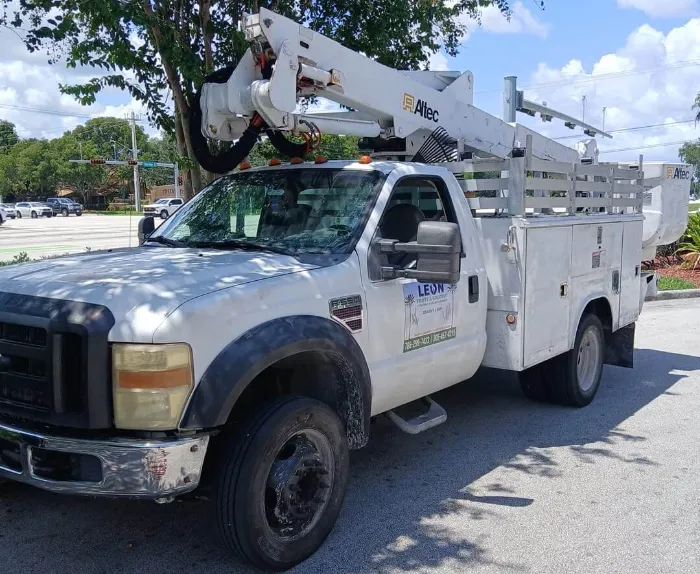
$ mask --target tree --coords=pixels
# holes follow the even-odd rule
[[[696,96],[695,101],[693,107],[694,110],[698,110],[695,118],[696,124],[700,122],[700,91]]]
[[[696,142],[686,142],[679,150],[679,156],[682,161],[693,166],[694,170],[692,186],[692,192],[699,194],[700,192],[700,138]]]
[[[14,123],[4,120],[0,120],[0,153],[10,147],[15,145],[19,140]]]
[[[509,15],[508,0],[334,0],[270,0],[61,0],[23,0],[18,5],[10,0],[2,0],[7,13],[0,18],[0,23],[20,30],[30,51],[46,49],[52,63],[64,56],[67,66],[93,66],[106,72],[83,84],[60,87],[64,93],[72,94],[85,104],[94,102],[97,94],[107,86],[126,90],[136,99],[146,105],[150,119],[161,129],[174,136],[187,179],[186,187],[191,193],[201,188],[202,180],[190,138],[189,115],[196,90],[208,73],[240,59],[248,45],[235,25],[244,11],[255,12],[262,6],[267,6],[389,66],[410,69],[425,67],[431,54],[442,48],[450,55],[456,55],[466,29],[460,18],[464,13],[476,17],[484,6],[495,5]],[[168,104],[168,91],[172,94],[173,111]]]
[[[309,154],[308,159],[312,159],[316,155],[323,156],[330,160],[342,160],[357,159],[359,154],[358,147],[358,138],[351,136],[339,136],[330,134],[324,136],[320,147],[318,150]],[[252,165],[258,166],[263,165],[267,165],[270,159],[279,158],[280,154],[267,140],[263,140],[252,150],[248,159]]]

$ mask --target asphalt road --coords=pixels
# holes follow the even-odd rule
[[[405,435],[381,417],[374,426],[370,447],[352,456],[352,473],[346,503],[338,524],[322,549],[295,571],[302,573],[485,573],[530,572],[534,574],[695,573],[700,571],[700,299],[647,304],[639,324],[635,370],[606,367],[600,394],[591,406],[580,411],[525,402],[512,379],[485,372],[479,379],[443,392],[436,397],[449,411],[448,423],[416,437]],[[249,573],[248,569],[219,549],[207,501],[193,499],[160,507],[152,503],[66,498],[10,483],[0,486],[0,570],[4,573],[44,572],[77,574],[103,572],[138,573]]]
[[[85,214],[80,217],[73,216],[31,219],[26,217],[5,222],[0,228],[0,261],[11,259],[20,252],[25,252],[32,258],[83,252],[88,248],[94,250],[133,246],[138,244],[137,233],[139,216],[100,215]],[[161,221],[156,218],[156,226]]]

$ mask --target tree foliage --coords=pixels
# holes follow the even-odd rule
[[[59,189],[68,189],[80,195],[84,202],[88,202],[91,195],[118,192],[131,193],[132,167],[106,167],[69,163],[70,159],[91,159],[96,158],[126,160],[131,158],[131,133],[129,124],[126,120],[106,117],[93,119],[53,140],[41,140],[33,139],[21,140],[0,154],[0,192],[6,200],[42,200],[52,195]],[[138,125],[136,129],[137,144],[140,149],[139,159],[165,161],[172,161],[176,154],[172,137],[150,138]],[[148,186],[171,183],[173,178],[173,170],[163,168],[159,169],[144,169],[140,170],[142,183]]]
[[[700,192],[700,139],[693,142],[686,142],[679,150],[679,156],[682,161],[693,166],[694,170],[692,185],[692,192],[699,194]]]
[[[19,140],[14,123],[4,120],[0,120],[0,154],[8,148],[15,145]]]
[[[46,50],[52,63],[62,58],[69,67],[86,66],[96,68],[99,74],[83,84],[60,86],[63,92],[73,95],[85,104],[93,103],[98,93],[106,87],[116,87],[127,91],[146,106],[150,120],[167,133],[174,135],[178,154],[189,175],[188,190],[197,191],[203,184],[189,137],[188,117],[194,94],[207,73],[240,60],[247,46],[236,25],[243,12],[257,12],[260,6],[268,7],[383,63],[396,68],[417,69],[426,67],[430,55],[441,49],[451,56],[456,54],[466,30],[462,15],[478,18],[480,9],[494,4],[508,15],[507,0],[293,0],[25,0],[17,3],[12,0],[1,0],[5,8],[4,16],[0,15],[0,23],[20,30],[29,51]]]

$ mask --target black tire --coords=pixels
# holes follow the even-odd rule
[[[349,468],[349,450],[343,425],[335,412],[321,402],[306,397],[283,397],[261,406],[246,424],[236,425],[236,432],[219,438],[228,441],[221,457],[214,498],[219,532],[225,544],[240,558],[263,570],[283,571],[301,563],[320,547],[334,526],[342,506]],[[313,451],[313,441],[326,446]],[[271,472],[273,464],[277,465],[277,472]],[[310,453],[319,457],[309,459]],[[308,450],[308,443],[312,443],[312,450]]]
[[[78,212],[77,214],[76,212],[76,216],[80,217],[82,214],[82,212]]]
[[[16,217],[19,219],[23,218],[22,217],[22,216],[21,212],[17,211],[17,213]]]
[[[168,213],[166,210],[162,210],[160,213],[160,218],[164,220],[168,218]]]
[[[573,349],[567,353],[548,361],[545,367],[545,375],[554,401],[563,405],[581,408],[591,404],[600,386],[605,353],[605,341],[603,325],[598,316],[588,314],[583,316],[579,324]],[[594,346],[598,348],[590,352],[597,353],[595,360],[591,360],[591,375],[580,381],[578,365],[581,358],[581,352],[586,353],[584,346],[589,347]],[[593,338],[587,337],[583,341],[588,331]]]
[[[61,210],[61,215],[62,213],[63,217],[68,217],[69,215],[69,214],[68,210],[64,208],[64,209]]]
[[[36,219],[38,216],[36,212],[35,211],[31,211],[31,218]]]
[[[519,380],[521,389],[525,397],[532,401],[541,402],[551,401],[552,395],[550,388],[545,378],[543,365],[537,365],[519,373]]]

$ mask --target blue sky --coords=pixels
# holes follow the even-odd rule
[[[501,93],[504,75],[516,75],[528,98],[541,102],[580,118],[582,110],[581,97],[586,95],[588,103],[586,120],[597,125],[602,124],[602,108],[607,107],[605,129],[616,130],[659,124],[664,126],[619,132],[614,139],[599,142],[601,150],[623,149],[628,151],[607,154],[600,159],[629,159],[642,151],[648,159],[676,160],[678,146],[645,147],[700,137],[700,132],[690,120],[694,115],[690,107],[700,86],[700,0],[545,0],[545,11],[540,11],[535,0],[512,1],[513,17],[507,23],[495,8],[485,9],[481,26],[465,19],[470,31],[457,58],[448,58],[440,53],[431,59],[432,69],[471,70],[474,74],[476,105],[496,115],[501,115]],[[47,65],[45,53],[29,54],[17,37],[5,30],[0,31],[0,118],[15,122],[22,136],[55,137],[92,116],[105,115],[123,116],[133,110],[143,113],[143,108],[124,93],[109,90],[100,95],[96,104],[86,109],[59,92],[57,84],[84,81],[90,77],[86,72]],[[544,124],[539,120],[520,115],[517,120],[551,137],[572,136],[560,123]],[[30,109],[50,109],[54,114],[38,113]],[[572,144],[578,140],[570,138],[562,141]]]

